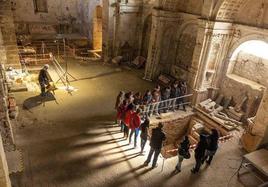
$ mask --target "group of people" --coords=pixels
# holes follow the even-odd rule
[[[144,95],[140,92],[135,93],[131,92],[129,92],[125,93],[121,90],[116,99],[115,109],[117,110],[117,118],[119,117],[122,112],[122,108],[131,104],[137,109],[139,108],[142,112],[144,115],[148,115],[149,116],[153,114],[159,115],[162,112],[166,112],[170,110],[174,111],[182,106],[183,110],[186,111],[186,106],[185,108],[184,100],[182,96],[185,96],[187,93],[187,85],[185,81],[177,81],[172,84],[172,85],[162,88],[161,89],[160,85],[155,86],[153,90],[147,90],[144,94]]]
[[[218,132],[216,129],[212,129],[210,135],[206,135],[202,134],[200,135],[200,139],[195,149],[195,153],[194,155],[196,163],[194,167],[191,171],[193,173],[198,173],[202,165],[205,162],[210,165],[215,154],[218,148],[218,144],[219,136]],[[183,141],[180,144],[178,150],[178,162],[175,168],[176,171],[179,172],[181,171],[181,166],[184,159],[189,159],[190,157],[189,148],[190,150],[190,142],[188,138],[188,136],[185,136]]]
[[[134,97],[132,93],[130,92],[125,94],[122,92],[120,92],[117,98],[115,108],[117,111],[117,115],[116,120],[117,118],[117,124],[119,124],[124,135],[124,138],[128,139],[129,137],[129,144],[133,143],[132,142],[133,134],[134,136],[134,146],[136,149],[137,145],[137,140],[140,130],[141,132],[140,136],[141,138],[141,152],[142,154],[147,140],[149,124],[150,122],[148,117],[141,116],[141,110],[139,107],[137,102],[134,102]]]
[[[159,101],[163,100],[164,110],[175,110],[175,108],[185,101],[177,97],[187,94],[187,85],[183,82],[175,82],[171,87],[167,87],[162,90],[158,84],[153,90],[154,91],[147,90],[143,97],[140,92],[134,94],[131,92],[125,93],[121,91],[117,97],[115,106],[116,112],[117,110],[116,122],[121,127],[121,131],[126,139],[129,139],[129,144],[131,144],[134,136],[134,148],[137,148],[137,140],[140,133],[140,154],[143,154],[146,143],[149,136],[149,130],[150,122],[149,117],[152,111],[159,113]],[[200,134],[200,140],[195,149],[195,155],[194,155],[196,162],[195,167],[191,170],[193,174],[198,172],[201,166],[206,160],[206,164],[210,164],[217,150],[219,136],[216,129],[212,129],[212,133],[209,135]],[[157,127],[152,130],[150,142],[150,150],[147,158],[143,165],[147,166],[150,162],[153,156],[152,168],[156,167],[158,158],[166,138],[165,134],[163,131],[163,124],[159,123]],[[175,168],[179,173],[181,170],[181,165],[184,159],[189,159],[191,155],[189,154],[190,142],[187,135],[180,144],[178,150],[178,162]],[[184,110],[186,106],[182,105]],[[173,101],[172,98],[177,98]]]

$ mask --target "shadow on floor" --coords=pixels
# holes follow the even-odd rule
[[[43,104],[44,106],[45,102],[56,101],[56,100],[55,96],[51,93],[47,93],[46,97],[42,97],[41,95],[36,95],[38,96],[31,97],[27,99],[23,102],[23,108],[27,110],[29,110],[33,108]]]
[[[150,166],[150,168],[145,168],[145,166],[143,165],[141,165],[128,171],[123,173],[115,179],[110,183],[108,183],[107,187],[116,187],[124,185],[126,183],[127,183],[132,180],[135,179],[139,180],[139,177],[153,170]],[[127,176],[130,174],[132,176]],[[138,171],[141,170],[143,171]]]
[[[75,82],[84,80],[88,80],[102,77],[111,75],[122,72],[122,70],[120,69],[116,70],[118,69],[108,72],[98,74],[94,76],[89,77],[79,78],[75,80],[69,81],[71,82]]]

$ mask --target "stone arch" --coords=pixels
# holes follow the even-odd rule
[[[142,41],[141,52],[141,56],[145,57],[146,59],[148,55],[148,50],[150,39],[152,23],[152,16],[151,14],[147,16],[144,22],[142,34]]]
[[[243,44],[244,43],[248,41],[255,40],[263,41],[268,43],[268,36],[257,34],[249,34],[247,35],[246,35],[241,38],[233,43],[230,47],[230,49],[227,55],[226,60],[228,62],[227,69],[226,73],[228,74],[232,71],[234,64],[235,63],[230,61],[232,56],[237,48]]]
[[[248,0],[234,0],[236,1],[230,0],[219,0],[217,4],[215,6],[213,13],[213,18],[219,21],[233,21],[235,18],[237,13],[241,7],[245,5]]]

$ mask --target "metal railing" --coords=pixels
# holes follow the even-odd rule
[[[142,109],[142,115],[144,116],[149,115],[147,116],[156,115],[154,114],[158,115],[163,112],[168,112],[166,111],[170,110],[174,111],[181,106],[185,109],[185,106],[191,104],[191,98],[193,95],[194,94],[190,94],[186,95],[174,98],[163,100],[159,102],[156,102],[145,105],[141,105],[138,107]]]

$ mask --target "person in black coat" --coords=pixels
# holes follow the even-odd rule
[[[202,163],[204,160],[205,154],[207,147],[207,137],[205,135],[201,134],[200,137],[200,141],[199,141],[195,150],[195,158],[196,162],[195,166],[192,170],[191,169],[192,173],[196,173],[199,172],[200,166],[201,168]]]
[[[149,118],[147,116],[145,120],[141,125],[140,128],[141,132],[140,136],[141,140],[141,154],[143,153],[145,145],[147,141],[148,137],[148,133],[150,122]]]
[[[210,165],[213,158],[218,148],[218,143],[219,135],[217,130],[216,129],[212,129],[212,131],[211,135],[208,136],[208,146],[206,152],[206,154],[204,160],[206,160],[206,163]]]
[[[189,150],[190,146],[190,142],[188,138],[188,136],[185,136],[183,141],[181,142],[179,147],[178,150],[178,162],[175,168],[176,171],[179,172],[181,171],[181,166],[184,159],[185,158],[187,157],[190,158],[189,156],[190,156]]]
[[[164,141],[165,141],[166,137],[163,131],[162,132],[163,124],[161,123],[159,123],[157,128],[154,128],[152,131],[152,135],[150,145],[151,146],[149,154],[146,161],[145,161],[144,165],[146,166],[150,163],[153,153],[154,155],[154,160],[153,158],[152,168],[155,168],[157,163],[158,157],[161,151],[162,146]]]
[[[179,85],[180,91],[180,97],[185,96],[187,93],[187,83],[184,81],[180,81]],[[184,98],[179,98],[178,101],[178,107],[179,109],[181,105],[182,106],[184,111],[186,111],[185,102]]]
[[[41,96],[45,96],[46,94],[46,87],[50,85],[49,83],[51,80],[51,79],[48,73],[49,65],[46,64],[40,71],[39,74],[38,79],[41,89]]]

